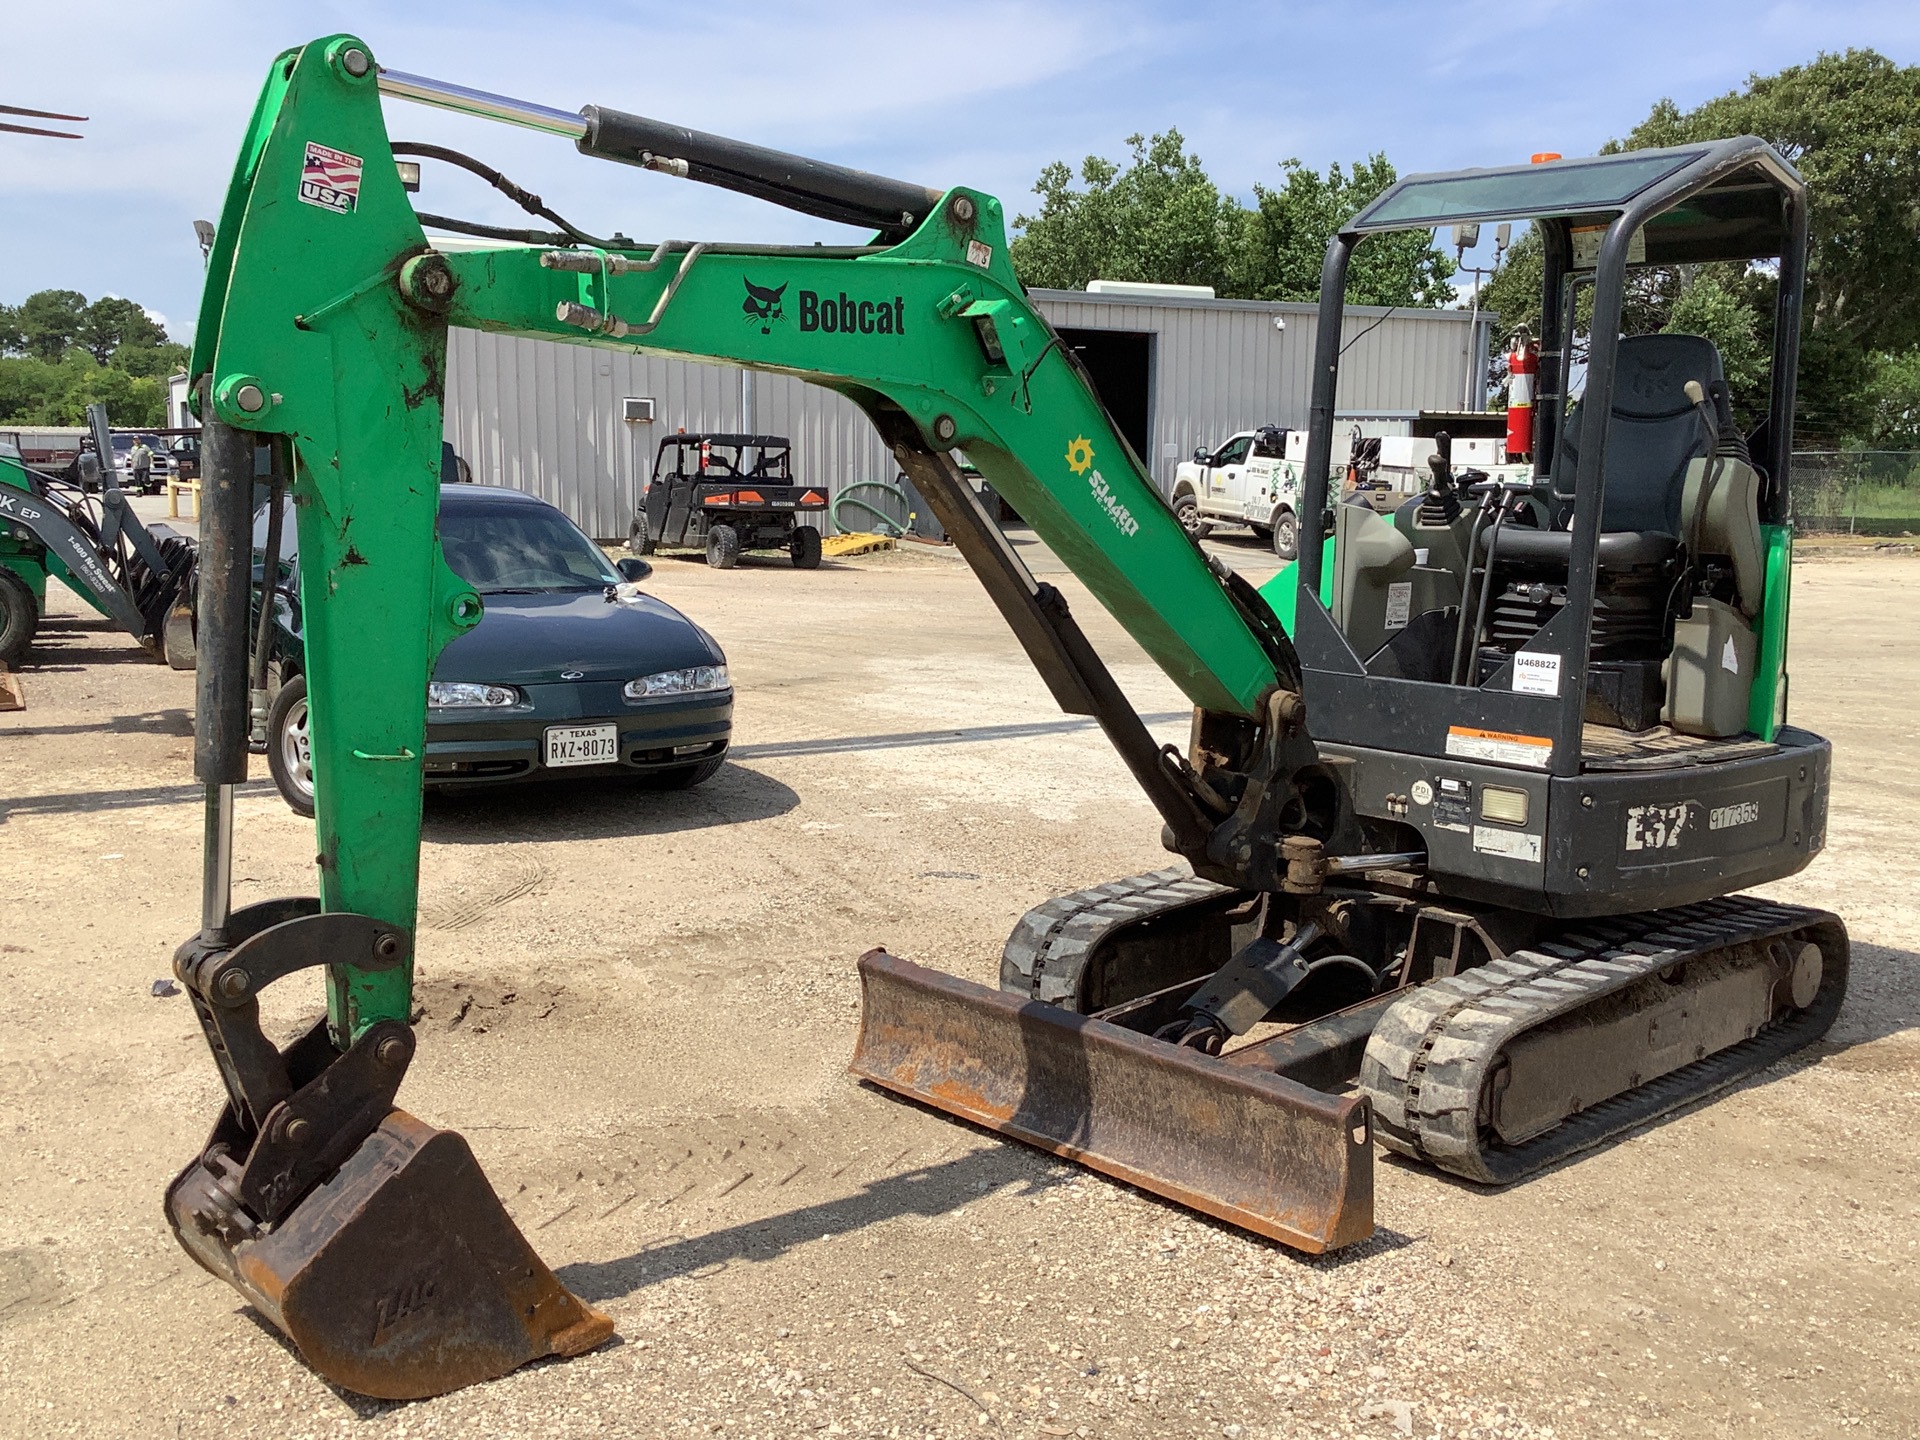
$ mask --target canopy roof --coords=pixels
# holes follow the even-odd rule
[[[1648,263],[1769,258],[1783,253],[1789,239],[1788,201],[1804,196],[1804,181],[1768,143],[1751,136],[1684,146],[1514,166],[1414,175],[1397,182],[1348,224],[1348,235],[1436,227],[1462,221],[1555,220],[1603,225],[1641,201],[1659,206],[1644,227]]]

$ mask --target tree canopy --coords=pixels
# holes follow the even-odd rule
[[[1920,347],[1920,66],[1900,66],[1872,50],[1848,50],[1767,76],[1751,76],[1746,86],[1684,112],[1665,99],[1628,135],[1623,148],[1661,146],[1745,134],[1764,137],[1800,170],[1809,186],[1810,246],[1796,431],[1806,443],[1881,442],[1876,381],[1892,362]],[[1743,293],[1759,334],[1771,337],[1771,285],[1750,276]]]
[[[1088,155],[1076,175],[1064,161],[1045,166],[1034,189],[1041,203],[1037,214],[1016,216],[1012,258],[1027,285],[1076,289],[1097,278],[1211,286],[1222,297],[1312,301],[1318,297],[1320,266],[1336,228],[1396,180],[1395,169],[1382,153],[1344,168],[1336,162],[1323,176],[1293,158],[1282,163],[1283,183],[1274,189],[1256,185],[1252,208],[1222,193],[1175,129],[1161,135],[1129,137],[1130,164]],[[1452,302],[1452,262],[1421,233],[1370,239],[1357,249],[1350,272],[1347,297],[1350,303],[1432,307]]]
[[[1855,50],[1750,79],[1746,86],[1684,112],[1669,99],[1657,102],[1646,120],[1608,150],[1664,146],[1750,134],[1766,139],[1799,169],[1809,186],[1810,235],[1795,442],[1806,448],[1855,444],[1904,448],[1920,437],[1920,170],[1920,67],[1901,67],[1874,52]],[[1764,409],[1763,387],[1770,366],[1775,282],[1771,268],[1721,264],[1643,269],[1632,274],[1623,323],[1629,333],[1678,329],[1707,335],[1719,345],[1735,395],[1747,394],[1744,419]],[[1530,234],[1517,243],[1483,298],[1508,323],[1539,329],[1541,255],[1537,237]]]
[[[16,306],[0,305],[0,411],[0,425],[69,425],[83,423],[86,405],[104,401],[115,425],[161,425],[165,414],[165,377],[187,365],[187,348],[169,341],[164,329],[136,302],[110,295],[91,302],[78,291],[54,289],[34,293]]]

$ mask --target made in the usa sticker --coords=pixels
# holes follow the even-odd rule
[[[310,141],[305,145],[305,156],[299,190],[299,200],[339,214],[351,213],[356,209],[363,167],[363,158]]]

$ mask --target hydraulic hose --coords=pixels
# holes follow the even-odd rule
[[[875,505],[853,495],[854,491],[878,491],[887,497],[899,501],[903,514],[908,514],[911,503],[903,488],[886,482],[858,482],[844,488],[834,501],[832,509],[832,521],[843,533],[856,529],[842,518],[840,511],[841,505],[850,505],[866,512],[885,525],[896,538],[907,534],[904,522],[895,519]]]

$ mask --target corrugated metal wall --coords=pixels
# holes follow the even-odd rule
[[[446,435],[473,467],[476,479],[530,491],[556,504],[598,538],[624,538],[638,482],[648,473],[660,438],[677,430],[734,430],[743,425],[740,370],[456,329],[450,334]],[[1197,446],[1263,423],[1301,429],[1307,423],[1316,317],[1314,305],[1239,301],[1122,300],[1040,289],[1032,296],[1057,327],[1147,332],[1154,335],[1149,465],[1163,491],[1171,487],[1175,466]],[[1469,316],[1461,311],[1367,311],[1348,312],[1339,409],[1374,414],[1458,407],[1466,380]],[[897,469],[863,414],[838,395],[788,376],[753,376],[753,429],[793,437],[795,475],[835,491],[859,481],[892,479]],[[655,422],[629,423],[620,418],[625,397],[653,398]]]

